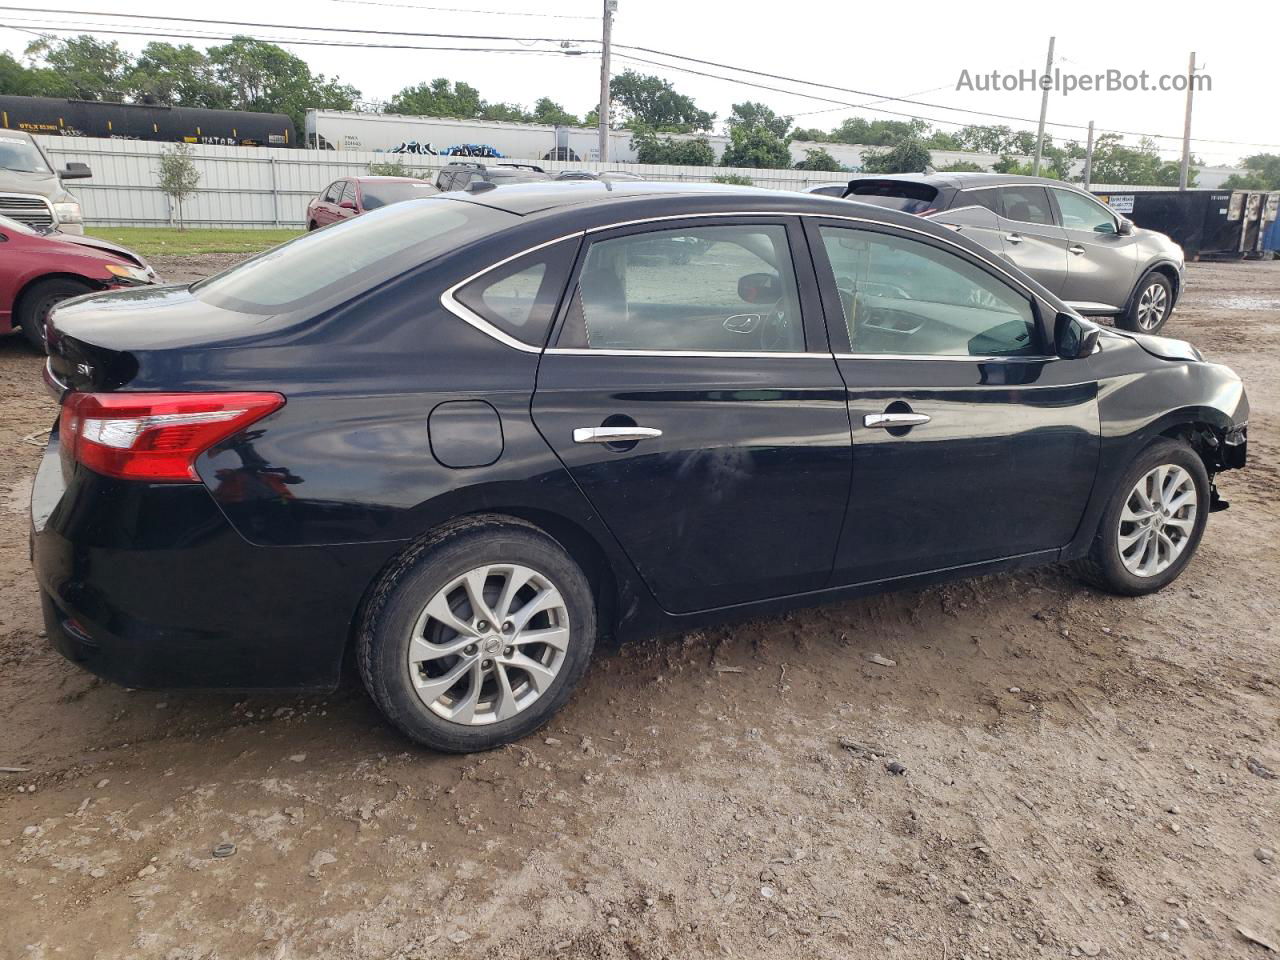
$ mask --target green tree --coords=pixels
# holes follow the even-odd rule
[[[581,122],[577,116],[567,111],[563,106],[547,97],[537,99],[533,109],[532,118],[535,122],[564,126],[578,126]]]
[[[151,42],[145,47],[124,77],[124,85],[132,100],[139,102],[220,109],[228,107],[231,102],[230,92],[217,78],[215,69],[206,53],[188,44],[176,45],[164,42]]]
[[[964,145],[955,135],[940,131],[935,131],[930,134],[925,142],[931,149],[957,151],[965,149]]]
[[[1280,190],[1280,154],[1255,154],[1244,159],[1243,164],[1246,172],[1239,174],[1233,174],[1223,183],[1223,189]]]
[[[132,65],[131,56],[114,41],[101,41],[90,35],[59,39],[44,36],[30,43],[25,51],[28,56],[42,58],[44,66],[64,81],[69,95],[78,99],[116,101],[123,99],[125,88],[125,77]]]
[[[725,121],[731,132],[738,127],[762,126],[778,138],[786,139],[793,120],[792,116],[780,116],[763,103],[749,101],[732,105],[732,111]]]
[[[1012,149],[1010,144],[1014,134],[1011,128],[1006,125],[968,125],[961,128],[953,137],[966,149],[994,154],[1019,152]]]
[[[964,160],[959,160],[937,168],[938,172],[982,172],[986,169],[979,164],[970,161]]]
[[[437,78],[429,82],[403,88],[391,98],[386,108],[388,113],[461,118],[477,118],[483,107],[483,101],[477,89],[462,81],[454,83],[445,78]]]
[[[200,176],[193,159],[189,144],[181,143],[161,152],[157,176],[157,186],[170,200],[176,211],[179,230],[185,229],[183,209],[184,203],[198,188]]]
[[[713,166],[717,163],[714,149],[705,137],[685,138],[678,139],[669,136],[660,139],[653,129],[641,128],[633,133],[631,145],[637,152],[638,162],[648,164],[699,166]]]
[[[1108,133],[1100,136],[1095,143],[1091,174],[1091,181],[1098,183],[1124,185],[1149,185],[1178,186],[1180,171],[1178,162],[1162,160],[1154,141],[1143,137],[1136,148],[1124,144],[1120,134]],[[1195,186],[1198,172],[1195,167],[1201,163],[1193,157],[1188,186]]]
[[[730,141],[721,158],[722,165],[730,167],[782,168],[791,167],[791,156],[787,144],[770,129],[762,125],[739,125],[730,129]]]
[[[308,108],[350,110],[360,93],[355,88],[320,74],[314,76],[305,62],[277,45],[244,36],[237,36],[227,44],[210,48],[207,55],[219,82],[228,89],[231,108],[254,111],[283,113],[289,115],[299,133],[303,130],[305,113]]]
[[[917,137],[908,137],[884,151],[869,151],[864,154],[862,160],[863,171],[871,173],[917,173],[924,172],[931,162],[931,153],[922,140]]]
[[[826,142],[830,140],[830,136],[827,132],[814,128],[797,128],[791,132],[793,141],[818,142]]]
[[[74,91],[66,80],[48,68],[25,65],[9,54],[0,51],[0,94],[27,96],[69,97],[74,95]]]
[[[750,177],[739,174],[719,174],[712,177],[712,182],[723,184],[742,186],[753,186],[753,181]]]
[[[517,104],[493,102],[485,102],[481,105],[479,119],[519,123],[532,121],[534,117]]]
[[[879,120],[868,121],[857,116],[845,119],[840,126],[831,132],[828,139],[834,142],[876,146],[890,146],[909,138],[920,138],[926,134],[928,126],[924,121],[914,120],[909,121]]]
[[[699,109],[692,98],[678,93],[670,83],[655,75],[644,75],[628,69],[610,80],[610,97],[620,110],[624,126],[636,127],[645,126],[661,132],[695,132],[710,130],[716,114]]]
[[[795,169],[813,171],[839,171],[843,169],[840,163],[825,149],[806,149],[804,159],[795,163]]]

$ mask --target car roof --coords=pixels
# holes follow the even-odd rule
[[[362,183],[373,182],[402,182],[429,183],[429,181],[410,176],[394,176],[371,175],[367,176],[359,176],[347,177],[346,179],[354,180]]]
[[[899,181],[923,183],[937,187],[947,186],[959,189],[1007,185],[1030,184],[1061,187],[1079,190],[1077,185],[1054,179],[1024,175],[980,172],[947,172],[905,174],[867,174],[851,177],[849,183],[861,181]]]

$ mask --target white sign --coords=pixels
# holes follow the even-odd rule
[[[1130,214],[1133,212],[1135,199],[1134,195],[1111,195],[1107,197],[1107,203],[1110,208],[1119,213],[1126,214]]]

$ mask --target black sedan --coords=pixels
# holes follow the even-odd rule
[[[582,183],[455,193],[393,205],[296,240],[200,283],[83,297],[53,312],[47,378],[63,405],[32,493],[34,560],[50,638],[66,656],[127,686],[333,687],[348,650],[383,713],[415,741],[447,751],[486,749],[531,733],[563,705],[586,670],[595,642],[1000,570],[1068,560],[1098,587],[1138,595],[1167,586],[1190,562],[1218,499],[1214,475],[1244,464],[1248,405],[1239,377],[1179,341],[1099,330],[1006,262],[952,230],[899,212],[814,196],[719,187]]]

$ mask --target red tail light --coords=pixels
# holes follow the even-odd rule
[[[73,393],[66,395],[60,417],[59,436],[66,454],[94,471],[108,476],[154,482],[199,482],[194,463],[200,454],[284,405],[285,397],[276,393]]]

